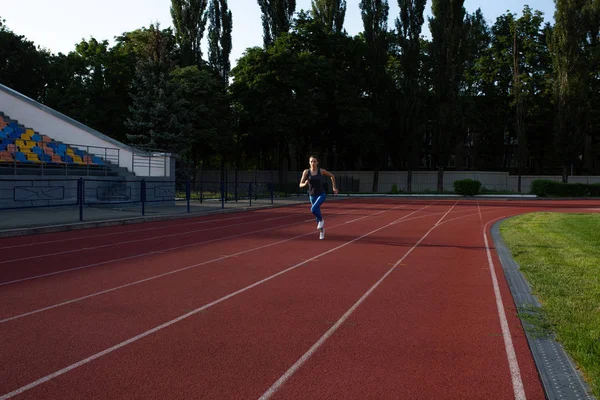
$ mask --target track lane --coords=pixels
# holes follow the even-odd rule
[[[281,270],[285,259],[305,258],[316,252],[329,247],[333,244],[326,241],[310,240],[318,245],[312,248],[296,244],[292,245],[278,253],[281,260],[273,265],[269,263],[265,269],[265,257],[261,254],[256,255],[242,265],[235,260],[198,271],[190,271],[193,275],[185,274],[145,285],[134,290],[120,293],[116,292],[102,298],[71,305],[68,309],[50,311],[33,320],[26,320],[18,324],[10,322],[0,326],[8,348],[14,349],[7,357],[7,362],[0,366],[0,370],[4,370],[0,382],[20,382],[42,374],[46,370],[56,368],[55,362],[62,363],[66,360],[79,359],[90,352],[90,345],[98,349],[105,348],[111,344],[157,325],[170,317],[182,315],[182,311],[191,308],[189,300],[207,302],[215,298],[229,293],[237,287],[247,284],[271,272],[268,268],[273,268],[273,272]],[[372,221],[361,224],[349,224],[344,228],[350,231],[355,230],[360,234]],[[22,369],[6,370],[8,366],[27,365],[25,374]],[[150,313],[140,314],[134,310],[154,310]],[[107,325],[120,328],[106,330]],[[309,255],[302,255],[300,251],[308,251]],[[60,348],[60,358],[55,352]],[[249,263],[254,263],[254,266],[248,267]],[[62,348],[67,343],[69,348]]]
[[[437,399],[441,398],[504,399],[521,398],[515,396],[499,321],[479,215],[440,224],[365,301],[336,333],[274,394],[272,398],[390,398]],[[504,284],[503,296],[526,389],[527,399],[544,399],[544,394],[510,295]],[[482,216],[481,220],[486,221],[495,217],[492,213]],[[506,210],[498,210],[497,215],[506,215]],[[458,230],[462,235],[454,234]]]
[[[142,281],[183,269],[188,269],[189,266],[215,262],[238,253],[247,253],[276,245],[291,240],[301,239],[302,235],[307,235],[315,232],[307,222],[293,222],[283,226],[273,226],[256,231],[224,237],[224,240],[214,239],[186,247],[178,246],[174,251],[170,248],[157,250],[146,255],[149,257],[138,257],[101,264],[101,268],[93,268],[98,265],[90,264],[90,271],[83,268],[65,276],[45,276],[42,281],[17,282],[21,284],[6,287],[0,293],[0,324],[10,318],[45,307],[101,292]],[[367,205],[364,209],[335,213],[330,213],[330,222],[335,223],[352,222],[382,213],[382,211],[369,211],[372,207]]]
[[[188,388],[189,386],[184,382],[179,382],[181,383],[183,387]],[[162,384],[163,383],[158,383],[155,385],[161,386]],[[172,383],[168,383],[167,386],[170,386],[171,384]],[[68,379],[66,375],[65,378],[66,379]],[[47,386],[45,387],[49,387],[51,386]],[[112,389],[108,391],[110,392]],[[390,238],[385,239],[387,240]],[[69,375],[68,373],[67,375]],[[42,386],[44,386],[43,384]],[[31,393],[33,393],[32,391]],[[217,339],[218,341],[218,338]]]
[[[174,231],[168,230],[161,232],[156,231],[151,235],[140,238],[111,238],[108,243],[79,241],[75,242],[69,241],[68,246],[60,251],[49,250],[42,247],[31,249],[16,248],[12,258],[6,253],[0,261],[0,284],[26,278],[31,276],[53,273],[60,265],[59,270],[74,269],[80,260],[88,260],[87,264],[100,263],[116,259],[120,259],[148,253],[147,249],[157,248],[164,249],[169,242],[171,247],[180,247],[186,243],[190,245],[200,241],[209,241],[219,237],[227,237],[222,233],[225,227],[231,232],[239,234],[248,234],[249,230],[258,226],[270,226],[268,222],[281,221],[304,221],[311,216],[296,209],[294,212],[278,212],[271,215],[266,214],[243,222],[228,221],[224,224],[214,223],[190,230],[181,230],[175,226]],[[361,209],[350,205],[346,207],[341,207],[334,201],[334,206],[329,209],[334,213],[347,212],[355,212]],[[52,262],[48,262],[48,257],[52,257]]]

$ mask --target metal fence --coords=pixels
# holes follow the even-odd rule
[[[78,179],[10,179],[0,180],[0,210],[25,209],[33,209],[45,207],[70,206],[79,214],[79,221],[85,221],[87,216],[97,218],[101,214],[101,218],[119,218],[125,216],[157,214],[178,214],[203,212],[229,208],[248,208],[259,205],[270,205],[287,201],[295,202],[307,200],[305,196],[293,196],[276,191],[276,186],[271,182],[237,182],[209,181],[194,185],[189,181],[182,181],[151,179],[95,179],[82,177]]]

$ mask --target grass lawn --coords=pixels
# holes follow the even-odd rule
[[[557,340],[561,343],[583,372],[595,395],[600,397],[600,214],[533,213],[512,218],[502,223],[500,229],[502,236],[525,277],[531,285],[534,294],[542,305],[542,314],[546,321],[538,321],[540,329],[550,328],[555,334]]]

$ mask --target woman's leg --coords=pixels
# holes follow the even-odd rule
[[[311,206],[311,211],[315,216],[317,220],[317,222],[319,222],[323,219],[321,214],[320,207],[323,203],[324,202],[326,197],[326,193],[325,192],[317,196],[310,196]]]

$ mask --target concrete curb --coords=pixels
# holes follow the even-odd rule
[[[552,400],[577,399],[586,400],[595,400],[589,387],[560,343],[557,342],[551,334],[545,335],[534,334],[535,329],[526,319],[520,318],[522,323],[532,355],[539,373],[545,393],[547,399]],[[539,310],[541,306],[537,299],[532,293],[531,288],[503,240],[499,229],[500,225],[505,219],[495,222],[490,231],[506,279],[514,302],[517,308],[526,313],[528,309]]]

